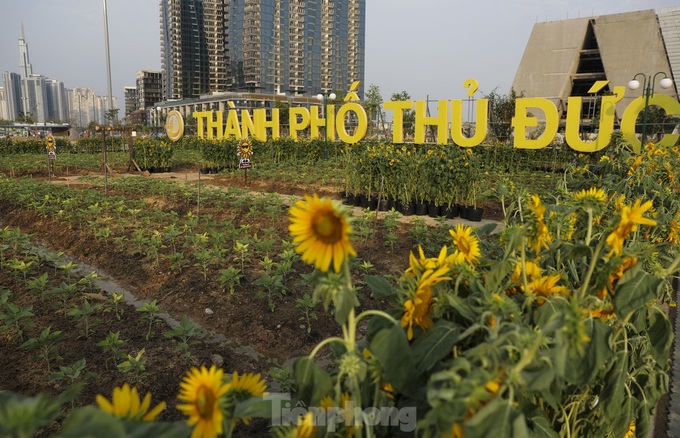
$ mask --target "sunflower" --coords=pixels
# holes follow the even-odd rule
[[[635,420],[632,420],[629,424],[628,430],[626,432],[623,438],[632,438],[635,436],[636,426]]]
[[[528,293],[536,295],[540,297],[548,297],[552,295],[568,295],[569,293],[568,289],[562,286],[556,284],[560,280],[561,274],[554,274],[552,275],[542,276],[532,281],[528,285]]]
[[[409,259],[409,268],[405,271],[405,275],[412,277],[416,277],[427,270],[436,270],[443,267],[448,267],[454,260],[455,256],[453,255],[447,256],[447,247],[443,246],[437,258],[427,258],[420,244],[418,247],[419,258],[416,258],[412,251],[410,254]]]
[[[416,325],[425,330],[429,329],[433,325],[433,321],[430,317],[432,297],[432,286],[442,281],[450,280],[450,277],[443,276],[448,272],[449,267],[443,267],[436,270],[428,270],[419,278],[415,296],[404,303],[404,314],[401,320],[401,326],[407,329],[407,336],[410,341],[413,337],[413,326]]]
[[[230,385],[223,382],[223,369],[217,369],[214,365],[208,370],[202,365],[201,369],[193,368],[186,374],[180,386],[181,388],[178,399],[187,403],[177,405],[177,408],[190,418],[186,421],[190,427],[195,425],[191,438],[205,437],[214,438],[223,433],[223,421],[224,415],[220,407],[220,399],[229,389]]]
[[[298,424],[295,428],[294,433],[294,438],[310,438],[316,436],[316,429],[314,426],[314,416],[313,412],[309,412],[303,417],[298,419]]]
[[[463,427],[458,423],[453,423],[449,432],[444,432],[442,436],[442,438],[463,438],[465,437],[465,433]]]
[[[511,277],[513,283],[519,283],[522,278],[522,272],[526,273],[527,279],[532,280],[541,276],[542,269],[535,263],[530,261],[526,261],[523,265],[521,261],[516,264]]]
[[[622,277],[625,272],[637,264],[637,257],[624,257],[621,263],[617,265],[614,271],[609,274],[606,285],[599,290],[598,295],[599,299],[604,299],[609,293],[613,293],[615,287],[617,283]]]
[[[645,225],[654,226],[658,223],[652,219],[644,217],[643,214],[652,208],[652,201],[647,201],[643,203],[639,198],[632,207],[624,205],[621,210],[621,215],[619,223],[615,229],[608,235],[606,242],[611,248],[610,254],[620,255],[622,253],[624,240],[633,232],[637,230],[638,225]]]
[[[312,197],[305,195],[305,200],[300,200],[290,208],[291,223],[289,229],[296,245],[296,251],[302,254],[302,260],[306,263],[315,265],[315,267],[323,272],[327,272],[332,264],[335,272],[339,272],[343,264],[348,257],[357,254],[349,240],[352,230],[347,218],[336,201],[325,198],[321,199],[316,194]]]
[[[583,201],[598,202],[603,203],[607,201],[607,197],[605,191],[602,189],[593,187],[587,190],[584,189],[577,193],[572,195],[573,198],[578,201]]]
[[[529,229],[529,237],[528,242],[529,246],[535,253],[539,253],[543,248],[547,249],[549,244],[552,240],[550,233],[544,219],[546,208],[542,204],[538,195],[533,195],[531,198],[530,209],[533,213],[533,218],[530,222]]]
[[[142,402],[136,388],[132,388],[126,383],[121,387],[114,387],[111,403],[101,395],[96,395],[96,402],[102,410],[119,418],[134,421],[152,421],[166,408],[166,402],[161,402],[149,411],[151,400],[151,393],[147,392]]]
[[[472,228],[459,224],[454,230],[448,230],[453,239],[454,244],[456,248],[454,252],[454,264],[460,264],[466,262],[472,265],[477,264],[481,255],[479,248],[479,243],[476,237],[473,235]]]
[[[241,376],[238,375],[238,372],[234,372],[230,381],[228,391],[230,394],[239,392],[248,396],[245,398],[255,397],[259,397],[263,395],[266,389],[266,385],[260,374],[245,373]]]
[[[672,243],[676,245],[680,242],[680,220],[677,214],[676,215],[669,225],[669,232],[667,238],[666,236],[666,241]]]
[[[406,328],[408,325],[407,334],[408,340],[413,339],[413,324],[419,326],[424,330],[426,330],[433,326],[433,322],[429,315],[432,297],[431,290],[418,295],[411,299],[407,300],[404,304],[405,313],[402,317],[401,322],[402,327]]]
[[[320,406],[323,410],[327,411],[334,407],[334,400],[329,396],[325,396],[320,400],[319,404]]]

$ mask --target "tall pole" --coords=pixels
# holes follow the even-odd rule
[[[664,72],[660,71],[653,75],[646,75],[642,73],[636,74],[628,84],[628,88],[632,90],[638,89],[641,83],[636,79],[641,75],[643,79],[643,86],[642,90],[645,101],[643,112],[643,122],[641,138],[641,146],[644,147],[646,143],[649,105],[650,99],[654,94],[654,90],[657,76],[664,75],[659,84],[662,89],[667,89],[673,86],[673,81]]]
[[[113,109],[112,90],[111,79],[110,54],[109,45],[108,18],[107,9],[107,1],[103,0],[104,10],[104,17],[105,39],[106,58],[107,68],[107,75],[108,97],[108,110],[112,111]]]
[[[641,144],[644,149],[646,142],[646,134],[648,119],[648,113],[649,101],[650,97],[653,92],[653,79],[645,77],[646,84],[645,91],[645,104],[643,118],[643,124],[641,138]]]

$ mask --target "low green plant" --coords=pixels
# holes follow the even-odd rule
[[[126,341],[120,338],[120,332],[109,332],[104,340],[97,343],[96,345],[102,348],[104,352],[109,352],[112,354],[112,358],[115,364],[117,365],[119,359],[122,357],[121,352],[122,347],[125,345]],[[105,366],[108,371],[108,362],[109,358],[107,358],[105,362]]]
[[[247,259],[249,262],[249,244],[242,241],[236,241],[234,248],[238,255],[235,259],[239,260],[241,264],[241,272],[245,272],[245,263]]]
[[[363,210],[364,215],[356,217],[353,224],[354,230],[354,234],[365,244],[374,234],[375,230],[374,225],[376,213],[372,211],[368,208]]]
[[[266,273],[256,280],[255,280],[254,284],[260,286],[265,289],[259,289],[256,294],[256,298],[261,299],[266,299],[269,307],[270,311],[274,312],[276,305],[274,301],[274,296],[277,295],[282,299],[286,291],[283,283],[283,279],[279,274],[271,275]]]
[[[27,288],[35,293],[42,294],[45,290],[49,282],[48,274],[44,272],[41,276],[30,279],[27,284]]]
[[[164,333],[164,336],[168,338],[175,338],[179,340],[179,343],[176,351],[185,353],[187,357],[190,357],[190,353],[189,348],[193,338],[200,332],[198,326],[185,315],[180,319],[179,323]]]
[[[46,327],[38,337],[31,338],[24,342],[19,348],[21,350],[38,350],[39,357],[44,360],[47,367],[48,372],[51,372],[51,360],[59,358],[59,351],[58,344],[64,337],[61,331],[57,330],[52,332],[51,327]]]
[[[80,382],[84,384],[90,379],[95,378],[99,375],[93,372],[82,373],[86,366],[86,359],[82,358],[69,366],[59,366],[59,371],[52,373],[49,377],[50,380],[66,380],[70,386]],[[74,408],[74,402],[71,400],[71,408]]]
[[[307,333],[310,333],[312,328],[311,323],[312,320],[318,320],[317,316],[313,309],[315,304],[314,301],[309,293],[305,293],[301,298],[296,298],[296,308],[301,310],[303,314],[299,319],[300,321],[304,321],[307,329]]]
[[[47,298],[52,297],[57,297],[60,301],[55,303],[57,306],[63,309],[68,301],[74,294],[78,292],[77,284],[72,283],[67,285],[65,282],[61,282],[60,285],[54,288],[47,290],[44,294]]]
[[[102,304],[91,305],[88,300],[84,300],[80,307],[76,306],[69,310],[67,314],[73,318],[75,322],[83,325],[84,329],[85,339],[89,338],[92,327],[102,321],[96,317],[97,313],[102,308]]]
[[[193,257],[198,261],[193,266],[202,268],[202,272],[205,280],[207,280],[208,276],[208,268],[217,262],[217,259],[211,249],[207,248],[202,248],[193,252]]]
[[[389,247],[390,251],[394,250],[394,246],[399,239],[399,224],[397,220],[400,215],[396,210],[392,209],[391,211],[387,213],[382,222],[384,232],[383,237],[384,241],[384,245]]]
[[[68,272],[67,273],[68,278],[70,281],[72,272],[73,272],[79,268],[78,264],[74,263],[73,261],[69,261],[68,263],[62,265],[58,265],[58,269]]]
[[[295,387],[295,381],[292,374],[291,370],[288,368],[271,367],[269,370],[269,376],[277,382],[279,391],[285,393],[291,393]]]
[[[20,340],[23,340],[23,333],[22,326],[25,327],[32,325],[32,321],[30,319],[23,324],[19,324],[21,320],[35,316],[32,312],[33,308],[31,305],[24,307],[8,302],[5,305],[5,311],[0,314],[0,321],[2,321],[3,325],[9,329],[13,328]],[[4,331],[2,326],[0,327],[0,331]]]
[[[170,268],[173,272],[175,271],[181,273],[183,268],[187,263],[185,259],[184,253],[180,252],[176,252],[166,255],[162,256],[166,259],[171,263]]]
[[[112,292],[109,300],[114,312],[114,314],[117,320],[120,320],[124,311],[122,306],[125,302],[123,293],[118,293]]]
[[[225,269],[218,270],[220,275],[217,280],[220,285],[224,288],[228,288],[230,293],[230,294],[234,294],[236,285],[240,285],[240,281],[243,276],[240,269],[235,268],[232,266],[230,266]]]
[[[14,271],[18,272],[23,276],[24,282],[27,286],[27,273],[31,268],[34,262],[32,261],[27,262],[23,260],[19,260],[15,258],[7,261],[7,266]]]
[[[131,383],[134,384],[140,383],[146,376],[146,360],[142,358],[145,352],[144,347],[134,356],[128,354],[126,360],[117,365],[118,370],[124,374],[128,375]]]
[[[158,316],[161,312],[157,305],[157,300],[153,300],[138,308],[136,311],[142,313],[142,319],[148,322],[148,330],[145,338],[148,342],[152,334],[152,328],[154,324],[160,321]]]

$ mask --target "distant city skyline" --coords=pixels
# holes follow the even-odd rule
[[[479,80],[479,93],[488,93],[496,89],[501,93],[508,92],[534,24],[538,22],[659,8],[678,5],[678,0],[649,0],[644,2],[628,0],[526,0],[522,2],[500,2],[496,0],[480,0],[473,2],[453,2],[445,0],[368,0],[366,7],[366,70],[363,86],[378,85],[385,100],[389,100],[391,94],[405,90],[415,99],[442,99],[463,98],[466,92],[462,82],[471,77]],[[6,4],[0,17],[0,72],[19,72],[18,42],[23,22],[26,39],[30,45],[33,70],[48,77],[63,81],[66,88],[92,88],[97,95],[107,95],[103,8],[102,2],[70,0],[66,8],[63,3],[45,0],[4,0]],[[143,70],[160,70],[161,61],[160,48],[159,3],[153,0],[118,0],[108,2],[108,7],[113,93],[118,100],[119,114],[124,114],[124,86],[135,86],[136,72]]]
[[[42,75],[33,71],[30,55],[29,45],[26,39],[22,22],[20,36],[18,42],[19,64],[19,73],[8,71],[3,72],[2,91],[0,98],[0,118],[16,121],[31,121],[35,123],[70,123],[81,128],[93,121],[97,123],[105,123],[108,110],[117,108],[117,98],[112,96],[112,105],[109,105],[109,96],[96,96],[92,89],[78,87],[74,89],[67,89],[62,81]],[[86,116],[83,124],[83,112]]]

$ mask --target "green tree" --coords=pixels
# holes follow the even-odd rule
[[[404,110],[403,115],[403,131],[405,136],[413,136],[415,129],[415,112],[412,108],[408,110]],[[405,91],[398,93],[393,93],[391,97],[391,101],[407,101],[412,99],[409,93]]]
[[[370,129],[374,129],[375,126],[380,124],[384,119],[384,115],[382,109],[383,100],[381,94],[379,86],[371,83],[366,94],[364,107],[365,106],[370,123]]]
[[[117,109],[112,109],[107,111],[105,114],[105,118],[107,122],[107,124],[112,125],[113,125],[118,122],[118,117],[119,109],[115,108]]]
[[[484,96],[489,102],[489,128],[493,136],[500,142],[506,142],[511,138],[512,130],[512,117],[514,117],[516,100],[519,97],[523,97],[523,94],[517,95],[513,88],[508,95],[500,95],[495,88],[492,92]]]
[[[289,122],[289,112],[290,104],[287,102],[278,101],[277,99],[274,104],[274,108],[279,109],[279,120],[280,126],[288,128]],[[288,132],[283,132],[286,134]]]

